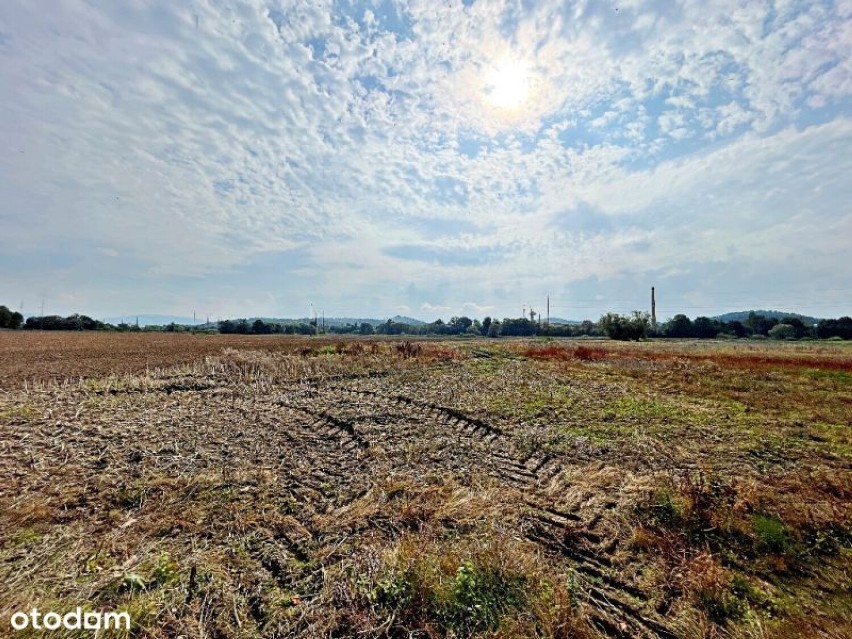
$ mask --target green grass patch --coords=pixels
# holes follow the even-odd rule
[[[42,540],[43,536],[40,532],[32,528],[24,528],[14,532],[9,539],[14,546],[26,548],[35,546]]]
[[[395,571],[379,579],[367,596],[374,605],[393,611],[403,616],[421,616],[426,623],[437,625],[454,636],[469,636],[478,632],[494,631],[499,627],[502,616],[524,606],[527,596],[525,575],[515,573],[480,557],[463,560],[451,574],[434,569],[442,563],[438,561],[419,562],[402,570]]]
[[[840,384],[848,384],[852,383],[852,373],[841,371],[818,369],[806,369],[802,371],[809,378],[822,381],[828,381]]]
[[[694,407],[659,398],[631,396],[627,395],[616,399],[607,403],[602,413],[605,419],[624,421],[686,422],[695,423],[703,423],[707,421],[709,415],[706,410],[700,410]]]
[[[37,407],[30,404],[25,403],[16,405],[0,410],[0,421],[31,420],[39,417],[43,414]]]
[[[758,513],[753,515],[752,520],[752,525],[756,538],[757,549],[763,551],[772,553],[785,554],[790,552],[793,546],[793,541],[787,527],[778,519],[770,515]]]

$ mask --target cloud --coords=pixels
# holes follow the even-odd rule
[[[0,200],[0,254],[33,263],[26,273],[0,276],[0,284],[15,298],[43,289],[74,291],[75,302],[112,316],[121,311],[185,313],[185,305],[213,307],[223,313],[283,314],[312,300],[355,313],[429,303],[463,313],[465,299],[502,313],[533,297],[591,278],[604,288],[631,269],[641,279],[710,262],[733,246],[741,260],[772,260],[788,243],[798,248],[786,259],[806,270],[839,254],[849,218],[850,187],[839,177],[849,171],[852,21],[849,3],[787,3],[603,2],[333,2],[291,3],[245,0],[224,6],[209,3],[83,4],[57,1],[48,12],[21,0],[0,5]],[[506,60],[525,70],[529,99],[517,110],[502,109],[486,100],[486,84]],[[834,265],[824,285],[839,287],[852,273]],[[93,253],[110,260],[110,273],[91,274]],[[404,296],[407,284],[416,284],[417,298]]]
[[[395,245],[384,248],[385,254],[404,260],[410,260],[435,264],[443,266],[480,266],[506,259],[506,251],[499,251],[491,247],[478,247],[464,248],[440,247],[425,245]]]

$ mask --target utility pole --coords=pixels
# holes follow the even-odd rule
[[[655,292],[655,287],[651,286],[651,323],[652,329],[656,330],[656,315]]]
[[[549,328],[550,322],[550,307],[549,294],[547,297],[547,317],[546,324]]]
[[[324,310],[322,310],[322,331],[324,335],[325,333],[325,323],[324,314]]]

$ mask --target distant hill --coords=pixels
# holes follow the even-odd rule
[[[743,322],[748,319],[749,314],[753,312],[757,315],[761,315],[768,318],[780,320],[784,318],[797,318],[807,325],[815,325],[822,319],[791,312],[785,312],[774,310],[756,310],[754,311],[743,311],[726,313],[721,315],[715,316],[714,319],[726,322],[738,321]]]

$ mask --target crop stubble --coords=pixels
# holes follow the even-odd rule
[[[639,574],[624,567],[615,514],[620,498],[571,485],[585,474],[612,473],[612,459],[580,437],[559,448],[528,447],[518,435],[519,425],[450,404],[441,383],[456,380],[469,352],[427,343],[415,357],[391,343],[339,342],[330,358],[316,355],[320,343],[307,340],[221,340],[139,338],[103,342],[72,336],[73,348],[42,362],[41,354],[61,345],[48,339],[28,362],[4,363],[2,380],[11,389],[34,363],[34,379],[43,382],[58,375],[91,375],[92,380],[41,385],[37,391],[5,390],[0,501],[5,531],[28,530],[46,540],[58,523],[76,528],[97,546],[68,538],[94,557],[105,548],[113,562],[80,583],[79,566],[64,565],[67,574],[59,590],[92,600],[166,544],[192,570],[181,578],[187,601],[158,615],[152,625],[188,623],[189,615],[220,636],[226,616],[240,628],[249,621],[220,601],[191,603],[198,556],[233,555],[232,540],[241,539],[246,551],[232,582],[257,628],[268,627],[274,614],[263,582],[273,581],[280,592],[303,593],[302,614],[275,621],[291,635],[312,636],[324,633],[322,614],[309,614],[311,601],[323,605],[323,574],[377,534],[397,535],[400,522],[351,518],[358,505],[397,482],[412,490],[437,478],[449,478],[458,485],[496,487],[510,533],[533,543],[553,571],[578,576],[584,613],[595,631],[607,637],[679,637],[688,632],[656,610]],[[25,589],[24,560],[14,551],[7,555],[2,603],[4,615],[21,602],[12,589],[38,594],[39,583],[50,581],[50,564],[31,566],[34,592]],[[671,453],[651,448],[621,452],[625,473],[637,472],[642,466],[671,464]],[[87,354],[82,367],[67,358],[78,349]],[[144,369],[147,374],[104,376]],[[348,350],[359,366],[344,361]]]

